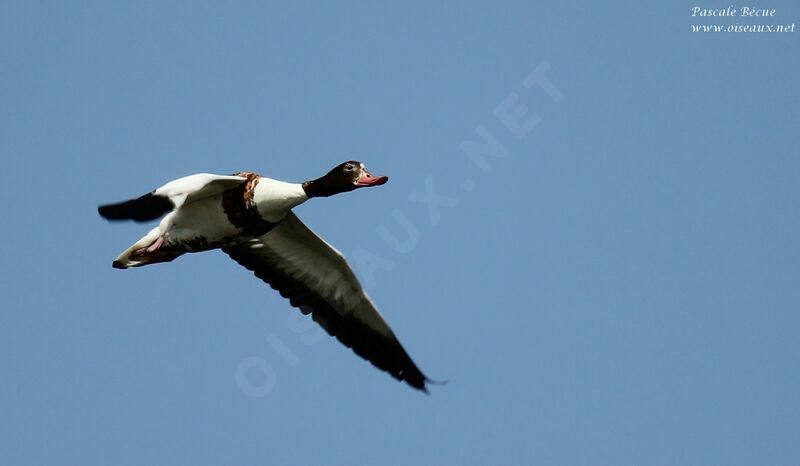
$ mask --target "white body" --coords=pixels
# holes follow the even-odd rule
[[[177,251],[194,252],[216,248],[232,241],[240,241],[248,239],[242,230],[231,224],[223,207],[223,195],[225,191],[241,185],[245,178],[237,176],[226,176],[206,174],[188,176],[172,181],[154,191],[155,195],[166,196],[176,205],[175,209],[164,217],[159,224],[117,258],[123,264],[130,267],[143,265],[143,262],[131,259],[131,253],[150,246],[160,238],[164,241],[166,248]],[[277,223],[294,207],[309,199],[301,184],[284,182],[261,176],[253,192],[253,200],[262,218],[268,222]]]

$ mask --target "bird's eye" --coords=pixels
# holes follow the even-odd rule
[[[347,171],[352,171],[354,169],[354,165],[352,164],[347,164],[345,167]]]

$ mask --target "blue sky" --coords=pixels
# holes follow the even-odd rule
[[[769,2],[776,19],[692,19],[691,3],[569,2],[467,2],[458,7],[406,1],[402,6],[280,2],[5,2],[0,8],[0,145],[5,171],[2,193],[4,261],[0,318],[0,463],[17,465],[266,464],[532,464],[555,465],[795,464],[800,452],[799,286],[800,116],[798,34],[692,34],[689,24],[799,22],[800,8],[795,2]],[[110,261],[149,227],[101,221],[96,205],[136,196],[187,173],[250,171],[293,182],[315,177],[348,158],[392,179],[385,186],[307,203],[296,210],[306,223],[352,258],[371,295],[412,356],[430,377],[450,381],[427,397],[397,383],[310,326],[283,299],[220,252],[183,257],[173,263],[126,271],[112,270]],[[460,147],[481,140],[476,129],[504,152],[481,169]],[[523,82],[535,69],[544,70],[550,87]],[[497,116],[517,113],[518,129]],[[438,201],[425,202],[426,182]]]

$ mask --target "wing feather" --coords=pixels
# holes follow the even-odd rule
[[[144,222],[157,219],[186,203],[215,195],[239,185],[247,179],[243,177],[216,175],[203,173],[184,177],[174,180],[155,190],[138,198],[112,204],[101,205],[97,208],[100,216],[111,221],[132,220],[138,222]]]
[[[342,254],[305,226],[293,213],[289,212],[281,223],[270,232],[254,240],[223,249],[231,258],[251,271],[287,299],[304,314],[311,314],[313,319],[329,333],[360,356],[399,380],[404,381],[413,387],[427,392],[425,385],[429,381],[409,356],[375,306],[365,292]]]
[[[187,201],[194,201],[221,193],[229,189],[237,187],[247,179],[241,176],[231,175],[230,176],[201,173],[180,178],[172,181],[155,190],[153,195],[168,197],[178,208]]]

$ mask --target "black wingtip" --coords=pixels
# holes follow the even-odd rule
[[[138,198],[118,203],[112,204],[102,205],[98,207],[98,212],[100,216],[109,221],[119,221],[132,220],[138,222],[143,222],[155,220],[174,209],[174,204],[169,198],[149,193]]]
[[[416,373],[409,374],[409,376],[401,376],[400,379],[413,388],[422,392],[430,396],[429,385],[446,385],[449,381],[441,381],[430,379],[415,367],[414,368]]]
[[[421,385],[418,386],[414,384],[409,384],[413,387],[421,391],[430,397],[431,394],[428,388],[428,385],[435,385],[439,386],[446,385],[449,381],[439,381],[430,379],[425,377]]]

